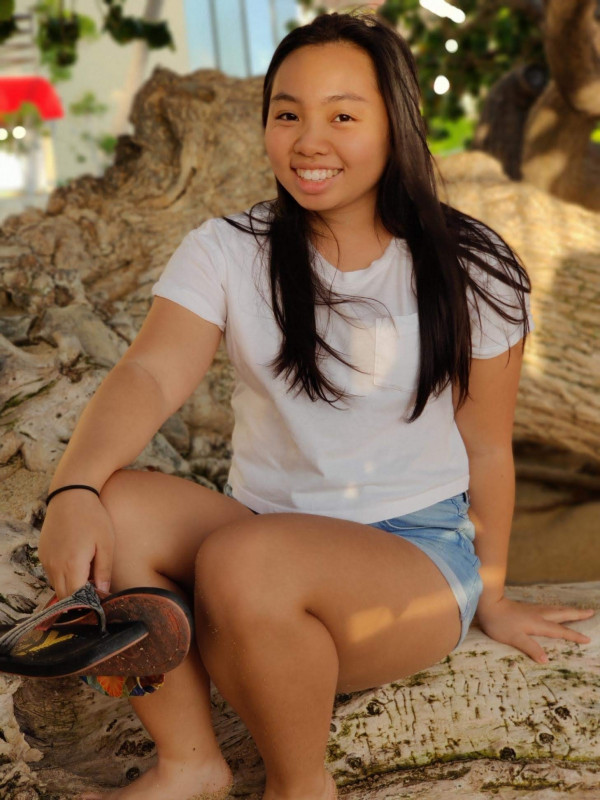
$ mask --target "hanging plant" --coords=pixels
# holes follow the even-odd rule
[[[39,23],[39,39],[40,49],[47,54],[51,53],[57,65],[63,67],[69,67],[77,61],[76,43],[80,37],[80,22],[77,14],[68,15],[68,11],[66,14],[56,17],[49,16]]]
[[[109,10],[104,22],[104,28],[118,44],[126,44],[136,39],[145,41],[152,50],[168,46],[173,50],[175,49],[171,34],[165,21],[155,22],[129,16],[123,16],[123,10],[124,0],[104,0]]]
[[[79,41],[84,38],[92,39],[97,36],[97,28],[93,19],[85,15],[76,13],[74,9],[75,2],[71,11],[65,9],[63,0],[43,0],[35,5],[33,9],[37,17],[37,27],[36,42],[41,54],[41,63],[49,68],[50,74],[50,79],[53,83],[71,78],[71,73],[69,68],[77,62],[77,49]]]
[[[0,44],[4,43],[17,29],[17,24],[13,17],[15,9],[15,0],[0,0]]]
[[[71,0],[71,10],[65,9],[63,0],[40,0],[32,7],[37,19],[36,43],[41,53],[41,63],[49,68],[52,83],[71,78],[70,68],[77,62],[78,46],[81,39],[98,37],[98,29],[92,17],[75,12],[76,0]],[[123,15],[124,0],[103,0],[108,9],[103,21],[102,31],[106,31],[118,44],[126,44],[136,39],[145,41],[150,49],[157,49],[165,47],[175,50],[174,42],[166,21],[148,21],[142,18]],[[15,14],[15,0],[0,0],[0,45],[19,30]]]

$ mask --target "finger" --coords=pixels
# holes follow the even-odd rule
[[[57,573],[55,577],[51,582],[58,600],[62,599],[68,595],[66,588],[66,583],[64,577],[61,573]]]
[[[44,566],[44,574],[49,585],[51,587],[56,590],[56,582],[54,574],[52,569],[48,567]]]
[[[534,640],[526,634],[519,634],[514,638],[513,646],[522,651],[536,662],[539,663],[548,663],[548,656],[543,648]]]
[[[46,557],[46,554],[41,555],[38,548],[38,557],[42,566],[45,578],[50,586],[55,589],[56,578],[56,574],[54,569],[52,565]]]
[[[65,590],[66,596],[73,594],[77,590],[84,586],[88,582],[90,569],[89,561],[85,560],[71,564],[69,570],[64,577]]]
[[[549,621],[556,622],[576,621],[580,619],[585,619],[589,618],[595,614],[595,609],[590,608],[584,609],[566,606],[542,606],[540,609],[543,617]]]
[[[92,568],[92,573],[95,586],[100,591],[108,593],[110,589],[113,555],[112,547],[99,547],[97,548]]]
[[[560,624],[554,624],[546,630],[549,632],[545,632],[539,635],[548,636],[554,638],[561,638],[570,641],[583,644],[588,643],[591,641],[590,637],[576,630]]]

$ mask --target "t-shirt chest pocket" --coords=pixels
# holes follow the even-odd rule
[[[420,346],[418,313],[405,316],[390,316],[376,319],[375,344],[375,357],[373,381],[375,385],[385,387],[393,388],[403,392],[411,393],[416,390],[418,383],[420,360]]]

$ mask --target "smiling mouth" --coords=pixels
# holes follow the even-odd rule
[[[300,180],[310,183],[323,183],[336,177],[344,171],[340,169],[326,169],[308,171],[310,170],[301,170],[305,175],[301,175],[298,169],[292,168]],[[317,177],[308,177],[306,173],[311,173],[314,175],[316,172]]]

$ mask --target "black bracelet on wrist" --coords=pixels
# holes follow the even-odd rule
[[[92,486],[86,485],[76,484],[78,485],[68,485],[57,489],[51,492],[45,500],[47,506],[53,497],[61,492],[72,489],[83,489],[91,491],[100,497],[100,494],[98,490]]]

